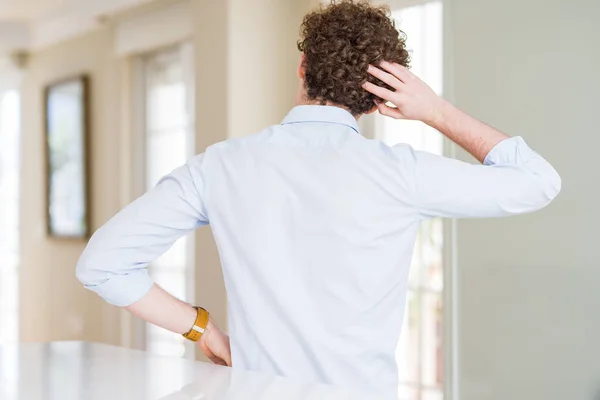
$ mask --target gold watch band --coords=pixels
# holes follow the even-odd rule
[[[209,319],[209,314],[204,308],[200,307],[194,307],[197,311],[196,319],[192,328],[186,333],[182,335],[184,337],[189,340],[196,342],[201,338],[203,333],[204,333],[208,323]]]

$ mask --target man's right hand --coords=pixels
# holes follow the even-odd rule
[[[366,81],[362,88],[395,105],[396,108],[386,105],[385,102],[376,102],[377,108],[381,114],[387,116],[397,119],[419,120],[431,125],[436,119],[440,118],[445,101],[441,98],[424,82],[415,75],[407,68],[399,64],[382,61],[378,67],[374,66],[369,66],[368,72],[375,77],[395,89],[395,92]]]
[[[393,118],[419,120],[435,128],[471,154],[482,163],[491,149],[501,141],[509,137],[492,127],[487,125],[465,113],[440,97],[425,83],[405,67],[396,63],[382,61],[378,68],[374,66],[369,67],[368,72],[396,90],[395,92],[368,82],[362,85],[364,89],[386,101],[394,104],[396,108],[389,106],[382,102],[376,103],[380,113]]]

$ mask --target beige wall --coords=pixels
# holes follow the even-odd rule
[[[592,0],[523,1],[519,0],[454,0],[449,3],[452,47],[450,53],[454,66],[454,96],[459,106],[513,135],[522,135],[529,144],[552,162],[563,178],[563,189],[557,200],[546,209],[533,215],[498,220],[458,221],[460,389],[462,400],[496,400],[513,399],[580,400],[596,398],[600,389],[600,341],[600,269],[597,261],[599,169],[593,165],[599,143],[597,114],[600,103],[600,80],[597,76],[600,57],[598,26],[600,2]]]
[[[299,85],[297,71],[300,55],[296,45],[298,38],[300,24],[309,7],[307,0],[286,1],[274,0],[230,0],[229,77],[229,118],[230,136],[235,137],[258,132],[270,124],[279,124],[294,103],[294,97]]]
[[[202,152],[208,145],[227,139],[229,134],[228,115],[228,44],[229,38],[228,19],[229,1],[196,0],[192,3],[194,7],[194,17],[197,21],[194,36],[196,67],[196,106],[197,152]],[[218,325],[222,327],[227,327],[226,296],[219,258],[210,227],[205,227],[196,231],[196,258],[197,262],[196,297],[199,304],[208,309]]]
[[[74,269],[79,255],[85,245],[84,241],[50,239],[46,237],[45,218],[45,169],[43,117],[43,89],[48,83],[82,73],[89,74],[91,81],[91,161],[92,227],[95,228],[119,209],[119,160],[117,156],[119,148],[119,107],[115,97],[118,92],[117,61],[112,52],[112,40],[110,30],[104,29],[36,53],[31,56],[23,79],[22,108],[22,139],[21,246],[20,290],[20,335],[22,340],[31,341],[83,338],[117,344],[119,337],[118,312],[105,305],[94,295],[84,291],[74,275]]]

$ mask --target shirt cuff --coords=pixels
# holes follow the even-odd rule
[[[154,280],[149,276],[147,270],[138,270],[127,274],[121,275],[112,275],[111,278],[99,285],[86,285],[86,288],[95,292],[110,304],[121,307],[126,307],[142,299],[147,294],[154,284]]]
[[[523,163],[524,161],[537,155],[525,142],[522,137],[512,137],[501,141],[495,145],[485,158],[483,165],[494,165],[503,164],[514,165]]]

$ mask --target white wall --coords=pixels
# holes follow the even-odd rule
[[[600,104],[600,2],[596,0],[453,0],[448,2],[454,73],[454,98],[459,106],[512,135],[522,135],[531,146],[553,163],[563,178],[563,191],[552,205],[538,214],[501,220],[458,221],[460,382],[461,400],[507,399],[584,400],[600,396],[600,270],[598,260],[597,230],[600,219],[598,205],[600,170],[595,164],[600,141],[597,109]]]

